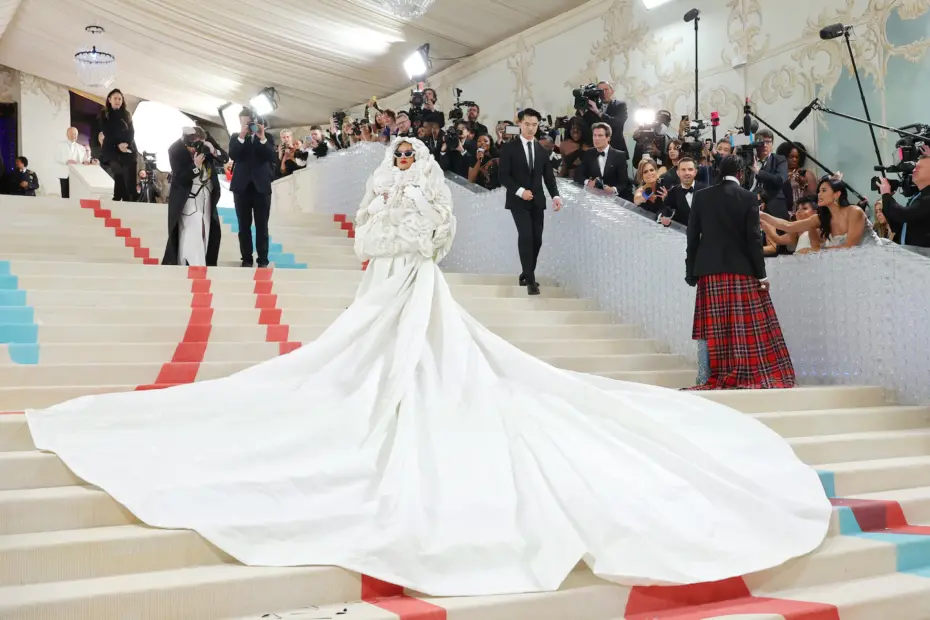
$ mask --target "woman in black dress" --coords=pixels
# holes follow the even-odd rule
[[[137,156],[134,140],[134,129],[131,115],[125,107],[123,95],[119,89],[114,89],[108,94],[105,106],[98,117],[99,130],[98,139],[102,136],[101,161],[108,170],[114,181],[113,201],[134,201],[136,194]]]

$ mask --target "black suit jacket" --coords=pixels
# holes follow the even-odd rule
[[[662,215],[675,221],[683,225],[687,225],[689,221],[691,208],[688,203],[685,190],[681,185],[676,185],[669,189],[667,196],[663,202],[663,208]],[[705,183],[695,182],[693,188],[695,193],[708,187]]]
[[[882,197],[883,211],[890,225],[897,229],[898,234],[896,239],[900,244],[900,233],[903,223],[908,225],[905,244],[909,246],[930,247],[930,187],[925,187],[918,195],[909,201],[909,206],[903,206],[896,202],[891,194],[884,194]]]
[[[518,136],[505,144],[500,150],[499,163],[499,182],[506,190],[505,208],[510,209],[514,207],[533,207],[546,209],[546,199],[543,190],[544,183],[552,198],[559,196],[554,173],[550,160],[550,153],[534,139],[534,169],[530,171],[522,139]],[[533,201],[526,201],[516,195],[518,188],[533,191]]]
[[[693,285],[699,277],[718,274],[739,274],[762,279],[766,277],[758,203],[755,195],[732,181],[724,181],[719,184],[696,193],[691,208],[687,233],[686,278]]]
[[[611,144],[612,148],[628,152],[627,145],[623,134],[624,128],[628,118],[628,108],[626,102],[613,100],[608,103],[605,110],[602,114],[598,115],[588,110],[583,117],[590,126],[597,122],[604,122],[610,125],[612,129]]]
[[[590,179],[602,178],[604,185],[616,188],[619,196],[629,201],[633,200],[632,189],[628,169],[628,156],[626,152],[610,147],[608,147],[606,161],[603,174],[601,174],[599,159],[600,153],[595,149],[591,149],[585,152],[579,166],[575,169],[574,176],[575,182],[583,184]]]
[[[766,198],[766,211],[776,217],[787,220],[790,218],[788,207],[793,200],[793,192],[788,181],[788,165],[785,157],[774,153],[767,158],[760,170],[755,176],[757,183],[756,190],[765,192]],[[786,184],[789,188],[787,195],[791,198],[786,198],[785,191]]]
[[[275,176],[275,169],[277,162],[277,154],[272,136],[266,134],[267,143],[261,144],[257,136],[249,135],[240,143],[239,134],[231,136],[228,155],[234,162],[233,175],[230,185],[230,190],[235,193],[245,192],[249,184],[253,184],[257,193],[268,194],[272,192],[271,184]]]

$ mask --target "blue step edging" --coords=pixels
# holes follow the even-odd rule
[[[292,253],[284,252],[282,244],[273,242],[271,235],[269,233],[269,252],[268,259],[276,268],[289,269],[308,269],[307,263],[300,263],[296,261],[296,257]],[[217,212],[222,223],[227,224],[235,235],[239,233],[238,219],[234,208],[224,207],[218,207]],[[255,229],[253,226],[252,231],[253,245],[255,242]]]
[[[6,344],[12,362],[19,364],[39,364],[38,326],[35,321],[34,308],[27,304],[26,291],[19,288],[18,277],[12,274],[9,261],[0,261],[0,344]]]

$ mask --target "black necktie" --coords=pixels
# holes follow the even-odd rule
[[[531,172],[534,170],[534,165],[533,146],[534,142],[529,140],[526,144],[528,157],[529,168]]]

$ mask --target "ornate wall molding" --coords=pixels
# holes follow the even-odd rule
[[[55,114],[60,113],[64,106],[69,105],[70,99],[68,89],[56,84],[30,74],[20,73],[20,80],[21,93],[36,96],[42,96],[52,105],[55,110]]]
[[[535,47],[528,46],[525,37],[521,35],[518,39],[516,53],[506,61],[507,66],[514,78],[514,101],[517,108],[529,107],[533,101],[533,91],[529,73],[535,60]]]

